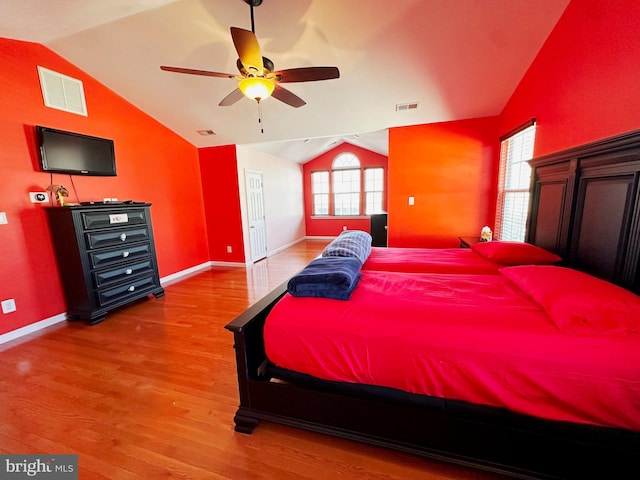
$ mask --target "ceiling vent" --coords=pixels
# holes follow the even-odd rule
[[[38,70],[45,106],[81,115],[87,116],[87,111],[82,81],[67,76],[40,66],[38,66]]]
[[[407,110],[416,109],[418,108],[418,102],[411,102],[413,103],[396,104],[396,106],[395,110],[398,111],[403,111]]]
[[[197,133],[203,136],[216,135],[216,134],[213,130],[209,129],[206,129],[202,130],[197,130]]]

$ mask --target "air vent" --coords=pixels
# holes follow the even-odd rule
[[[396,106],[395,110],[398,111],[403,111],[407,110],[416,109],[418,108],[418,102],[411,102],[413,103],[396,104]]]
[[[197,130],[197,133],[203,136],[216,135],[216,134],[213,130],[209,129],[204,129],[206,130]]]
[[[82,81],[67,76],[40,66],[38,66],[38,70],[44,102],[45,106],[85,116],[87,116],[87,111]]]

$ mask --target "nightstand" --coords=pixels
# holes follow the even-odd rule
[[[479,236],[460,236],[458,237],[459,241],[459,247],[462,248],[470,248],[472,244],[480,243],[480,240],[481,241]]]

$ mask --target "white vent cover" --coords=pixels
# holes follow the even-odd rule
[[[411,102],[413,103],[396,104],[396,106],[395,110],[398,111],[402,111],[406,110],[417,109],[418,107],[418,102]]]
[[[87,116],[87,111],[82,81],[67,76],[40,66],[38,66],[38,70],[45,106],[81,115]]]

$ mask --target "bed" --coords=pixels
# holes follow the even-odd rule
[[[501,266],[496,273],[437,273],[361,270],[349,300],[297,298],[287,294],[288,281],[226,326],[234,333],[240,402],[234,421],[236,431],[250,434],[260,421],[271,421],[505,474],[518,478],[634,478],[640,475],[640,435],[637,316],[634,309],[624,317],[602,315],[597,293],[640,292],[640,132],[634,132],[533,160],[534,175],[527,241],[563,257],[563,266]],[[305,358],[300,354],[310,337],[318,337],[318,331],[299,341],[298,351],[278,351],[277,340],[284,338],[278,312],[290,302],[302,304],[303,314],[291,315],[294,321],[328,309],[310,307],[324,301],[341,310],[360,302],[369,310],[359,326],[324,341],[324,348],[351,351],[354,343],[335,343],[337,338],[373,334],[371,325],[401,317],[404,323],[391,326],[394,337],[432,339],[430,356],[416,363],[437,365],[423,386],[392,374],[408,361],[384,350],[395,341],[379,341],[374,369],[355,370],[355,355],[347,365],[333,365],[328,374],[320,370],[318,350]],[[407,288],[407,277],[411,277],[416,291],[432,291],[429,319],[444,315],[450,322],[415,325],[419,315],[409,300],[386,312],[380,295],[403,298],[397,291],[383,289],[381,285]],[[478,342],[461,334],[454,336],[450,329],[460,332],[483,325],[499,333]],[[481,305],[482,289],[475,291],[472,284],[492,289],[496,302]],[[574,382],[562,381],[554,357],[562,359]],[[537,378],[526,377],[511,368],[516,364],[543,374]],[[586,323],[573,321],[575,311],[581,309],[595,316]],[[342,312],[335,311],[333,316],[324,315],[324,321],[339,327]],[[516,319],[524,331],[505,329],[509,318]],[[482,350],[492,342],[510,350],[499,352]],[[443,303],[434,292],[449,289],[450,301]],[[302,358],[306,366],[290,363],[287,357]],[[504,396],[498,394],[505,383],[514,388]],[[538,275],[553,268],[550,282]],[[448,304],[460,304],[454,316]],[[427,335],[417,335],[417,330],[431,329]],[[585,334],[584,327],[599,330]],[[595,386],[597,394],[584,392]],[[453,377],[453,384],[440,382]],[[550,287],[540,293],[540,284]]]
[[[362,270],[415,273],[432,273],[455,274],[459,273],[474,274],[497,274],[500,267],[524,264],[551,264],[560,263],[562,259],[558,255],[530,244],[521,242],[482,242],[473,245],[469,248],[448,248],[436,249],[414,248],[372,247],[370,253],[362,265]]]

